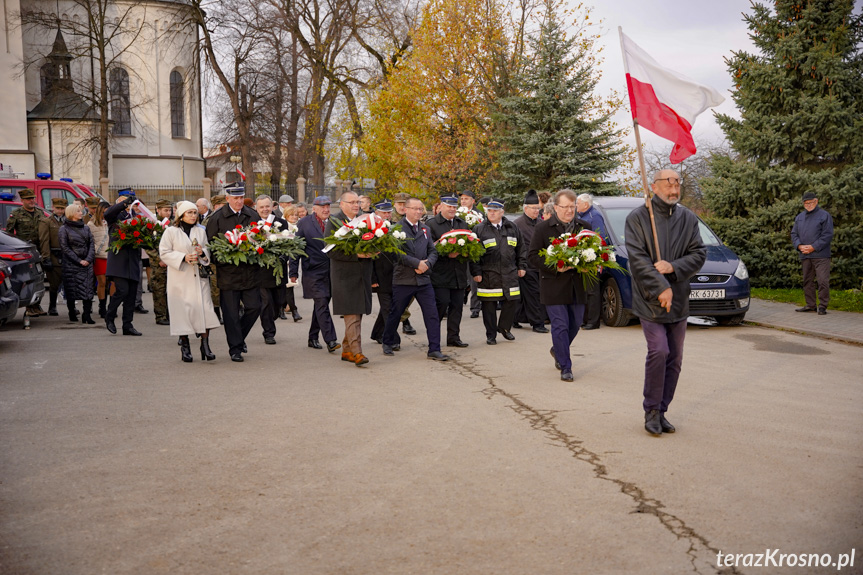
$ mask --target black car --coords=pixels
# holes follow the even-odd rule
[[[36,247],[9,234],[4,231],[0,231],[0,260],[7,264],[11,272],[10,281],[12,289],[19,297],[19,307],[26,307],[40,303],[45,290],[44,282],[45,278],[41,262],[41,256],[39,251]]]
[[[690,316],[712,317],[719,325],[738,325],[742,322],[750,304],[750,283],[746,266],[734,252],[724,244],[714,232],[699,218],[699,229],[703,243],[707,249],[707,259],[699,272],[690,280]],[[601,276],[603,302],[602,321],[612,327],[626,326],[632,318],[631,309],[632,294],[631,277],[617,270],[605,270]],[[596,197],[593,204],[605,220],[607,239],[614,245],[618,262],[626,268],[628,260],[624,243],[625,221],[631,211],[644,203],[644,199],[627,197]]]
[[[10,266],[0,259],[0,326],[4,325],[9,320],[14,318],[19,308],[19,298],[16,292],[12,288],[11,278],[12,272]]]

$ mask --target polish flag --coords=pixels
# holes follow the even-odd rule
[[[700,84],[676,72],[661,66],[648,54],[625,35],[619,27],[626,72],[627,85],[633,118],[641,126],[675,144],[670,155],[670,161],[675,164],[696,153],[696,147],[691,133],[696,117],[708,108],[718,106],[726,99],[715,89]]]
[[[241,177],[244,182],[246,180],[246,176],[244,172],[238,167],[237,166],[236,171]]]

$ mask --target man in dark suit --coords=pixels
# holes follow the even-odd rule
[[[371,333],[371,339],[381,344],[383,340],[384,327],[392,305],[393,283],[393,271],[397,255],[389,253],[382,253],[373,260],[372,291],[378,294],[379,312]],[[393,205],[387,198],[375,204],[375,213],[385,221],[391,221]],[[400,337],[396,331],[393,349],[397,350],[400,345]]]
[[[341,347],[337,340],[337,336],[329,308],[331,295],[330,276],[330,258],[322,251],[325,246],[323,240],[325,227],[330,215],[331,200],[327,195],[314,198],[312,213],[300,219],[297,223],[297,237],[303,237],[306,241],[306,257],[291,260],[290,271],[290,280],[296,283],[299,273],[300,260],[302,264],[302,272],[303,298],[314,300],[314,311],[309,332],[308,347],[321,350],[318,334],[322,333],[330,354]]]
[[[398,261],[394,268],[393,283],[393,304],[386,322],[383,339],[383,353],[392,357],[396,340],[396,333],[401,315],[413,297],[419,304],[423,315],[429,346],[427,358],[444,362],[450,358],[440,352],[440,324],[436,306],[434,290],[431,283],[431,269],[437,260],[438,255],[428,227],[420,222],[426,208],[419,199],[410,198],[405,203],[405,217],[400,223],[407,239],[404,249],[406,253],[398,255]]]
[[[463,311],[465,290],[468,286],[468,264],[453,257],[439,257],[432,269],[432,279],[439,318],[447,317],[447,329],[446,346],[463,348],[469,345],[460,339],[460,325]],[[432,239],[435,243],[445,234],[455,229],[468,230],[467,222],[455,215],[460,201],[456,195],[441,196],[440,212],[426,222],[432,234]]]
[[[570,347],[578,332],[583,320],[586,298],[582,276],[569,267],[560,268],[546,266],[544,256],[540,251],[551,245],[551,240],[565,233],[577,233],[583,229],[589,229],[589,224],[576,218],[576,203],[577,195],[571,189],[558,190],[554,197],[554,213],[547,219],[537,223],[530,246],[529,261],[540,272],[540,302],[545,305],[551,324],[552,343],[551,354],[555,359],[555,367],[560,370],[562,381],[573,381],[572,364],[570,354]]]
[[[261,273],[260,266],[244,263],[236,265],[216,260],[218,286],[220,291],[220,304],[231,361],[243,362],[243,354],[246,350],[245,339],[260,315],[261,309],[260,279]],[[206,226],[207,237],[211,241],[216,237],[222,237],[228,230],[233,230],[238,226],[245,227],[254,221],[258,221],[258,214],[251,208],[244,206],[245,189],[242,185],[225,189],[228,203],[210,217]],[[240,305],[242,301],[243,314],[240,318]]]
[[[141,248],[125,247],[115,253],[109,249],[108,253],[106,274],[108,281],[114,283],[115,291],[110,300],[106,313],[105,320],[108,331],[115,335],[117,330],[114,323],[119,307],[123,304],[122,327],[123,335],[139,336],[143,335],[136,330],[132,323],[135,307],[135,302],[142,273]],[[109,232],[111,239],[109,246],[113,243],[114,232],[118,229],[119,223],[132,217],[130,206],[136,201],[135,192],[129,189],[119,191],[120,200],[104,212],[104,218],[109,227]]]
[[[276,344],[275,336],[277,331],[275,319],[284,313],[284,301],[282,297],[282,292],[272,269],[260,265],[261,281],[261,310],[260,317],[263,337],[266,344],[272,345]],[[267,221],[273,215],[272,222],[280,225],[280,230],[288,230],[288,222],[274,214],[272,199],[267,195],[261,195],[256,198],[255,207],[259,220]]]

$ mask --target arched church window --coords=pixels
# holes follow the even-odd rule
[[[179,71],[175,70],[170,73],[170,105],[171,115],[172,137],[179,138],[185,137],[185,113],[184,90],[184,83],[182,75]]]
[[[131,135],[130,93],[128,73],[122,68],[111,68],[109,75],[109,87],[111,98],[111,118],[114,122],[112,132],[115,135]]]

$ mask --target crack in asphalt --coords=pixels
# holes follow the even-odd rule
[[[665,506],[660,500],[648,496],[643,490],[633,483],[611,476],[600,455],[584,447],[583,441],[569,435],[560,429],[554,420],[560,410],[542,410],[528,405],[515,394],[509,392],[495,384],[494,377],[481,373],[474,363],[452,357],[448,363],[459,368],[463,375],[472,376],[485,381],[488,386],[480,392],[490,400],[501,396],[512,403],[508,407],[529,423],[532,429],[542,432],[554,444],[566,448],[574,458],[592,465],[596,478],[613,483],[636,503],[636,508],[630,513],[641,513],[654,515],[663,527],[676,536],[678,540],[688,540],[689,546],[687,553],[694,573],[703,573],[696,564],[699,554],[710,552],[715,557],[720,550],[712,546],[708,540],[686,524],[684,520],[671,513],[663,510]],[[709,561],[702,559],[712,567],[717,575],[743,575],[737,568],[720,568]]]

